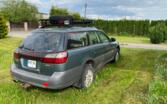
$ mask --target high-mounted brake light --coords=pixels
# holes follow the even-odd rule
[[[68,56],[67,52],[65,51],[63,52],[62,52],[54,54],[49,54],[44,57],[43,59],[42,57],[42,62],[44,63],[57,64],[62,64],[67,62]]]

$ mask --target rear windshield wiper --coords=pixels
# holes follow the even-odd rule
[[[26,50],[33,51],[35,50],[33,49],[32,49],[22,46],[21,48]]]

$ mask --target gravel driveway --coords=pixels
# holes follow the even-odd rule
[[[10,31],[8,35],[12,37],[19,37],[23,38],[27,37],[30,32],[31,31],[25,31],[27,32],[23,31],[12,31],[11,33]]]
[[[167,50],[167,45],[163,45],[151,44],[142,44],[128,43],[120,43],[121,47],[130,48],[136,48],[149,49],[162,50]]]

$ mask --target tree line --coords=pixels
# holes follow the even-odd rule
[[[13,23],[15,23],[30,22],[37,23],[39,19],[41,19],[43,18],[39,18],[38,14],[39,15],[40,14],[37,7],[35,5],[30,3],[25,0],[2,0],[2,3],[0,9],[0,14],[4,16],[2,17],[5,17],[5,19]],[[71,15],[72,16],[76,19],[78,20],[82,18],[81,17],[79,13],[77,12],[72,12],[67,10],[69,9],[64,8],[60,8],[56,6],[52,6],[49,13],[50,16],[59,15],[63,16],[67,15]]]
[[[38,18],[37,19],[38,10],[36,6],[24,0],[2,0],[1,3],[2,3],[0,9],[0,14],[4,16],[2,17],[5,17],[5,19],[13,23],[29,22],[37,22]]]
[[[167,26],[167,20],[152,20],[154,21],[148,20],[95,20],[93,26],[94,26],[105,31],[105,32],[113,34],[130,35],[144,36],[148,36],[149,34],[149,28],[156,25],[160,23],[165,23]]]

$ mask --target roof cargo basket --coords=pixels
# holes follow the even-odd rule
[[[49,20],[52,25],[60,24],[69,25],[67,24],[72,24],[74,19],[73,18],[72,16],[53,16],[49,18]]]
[[[93,21],[91,20],[84,20],[86,19],[82,20],[76,20],[71,16],[52,16],[48,19],[41,19],[40,21],[42,29],[43,28],[51,26],[66,26],[81,25],[89,25],[93,23]]]

